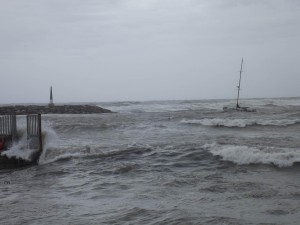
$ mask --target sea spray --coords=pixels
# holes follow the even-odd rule
[[[49,151],[51,151],[57,147],[57,142],[59,138],[57,134],[53,128],[52,129],[52,124],[48,121],[46,121],[42,123],[42,132],[43,146],[43,150],[38,161],[39,164],[43,164],[47,163],[47,156],[49,153]]]
[[[17,142],[13,142],[11,146],[10,146],[8,150],[2,152],[1,155],[9,158],[13,158],[25,160],[31,162],[32,158],[37,151],[36,149],[30,149],[28,143],[26,129],[26,119],[24,116],[20,116],[17,118],[18,122],[17,135],[19,140]]]
[[[17,135],[19,140],[16,142],[12,143],[12,145],[8,150],[1,153],[1,154],[6,156],[9,158],[13,158],[20,159],[31,162],[34,156],[39,150],[40,149],[33,149],[29,148],[29,142],[27,138],[26,125],[26,120],[24,116],[20,116],[18,119]],[[42,135],[43,149],[41,157],[39,161],[43,161],[43,158],[46,153],[48,149],[56,145],[58,138],[55,131],[52,129],[50,124],[46,122],[42,122]]]
[[[6,156],[9,158],[13,158],[20,159],[31,162],[33,158],[32,158],[38,150],[39,149],[30,149],[28,145],[28,142],[26,133],[23,132],[22,134],[23,134],[18,142],[13,143],[11,147],[6,151],[2,152],[1,155]]]

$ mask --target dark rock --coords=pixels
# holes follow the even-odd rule
[[[46,105],[15,105],[13,106],[1,106],[0,109],[0,115],[11,114],[21,115],[32,114],[89,114],[108,113],[112,113],[112,111],[93,105],[50,105],[52,106]]]

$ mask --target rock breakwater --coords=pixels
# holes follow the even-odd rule
[[[88,114],[107,113],[112,113],[112,111],[93,105],[55,105],[51,106],[47,105],[10,105],[8,106],[0,106],[0,115],[11,114],[21,115],[32,114],[84,114]]]

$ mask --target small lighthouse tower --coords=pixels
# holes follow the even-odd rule
[[[53,99],[52,86],[50,88],[50,101],[49,106],[54,106]]]

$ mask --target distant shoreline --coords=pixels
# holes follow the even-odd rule
[[[107,113],[111,113],[113,112],[109,110],[98,106],[92,105],[51,105],[53,106],[47,105],[10,105],[8,106],[0,106],[0,115],[11,114],[21,115],[34,114],[87,114],[92,114]]]

